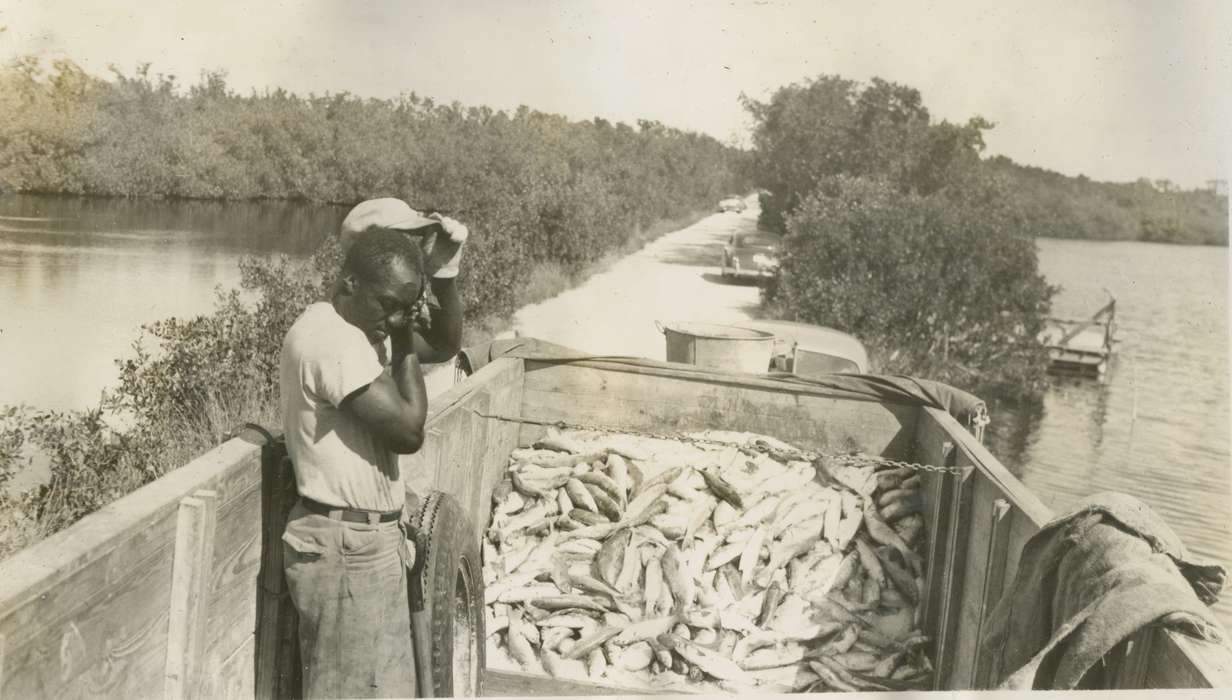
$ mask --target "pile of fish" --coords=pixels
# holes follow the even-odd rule
[[[483,549],[488,663],[490,667],[659,692],[712,692],[893,691],[931,688],[932,668],[919,627],[925,563],[917,551],[924,543],[919,472],[872,463],[813,456],[771,437],[713,430],[669,439],[601,432],[552,430],[532,447],[513,451],[508,472],[494,492],[492,516]]]

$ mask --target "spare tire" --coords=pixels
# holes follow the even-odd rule
[[[425,497],[410,519],[410,533],[415,543],[415,559],[408,583],[420,697],[480,696],[485,651],[484,614],[480,556],[477,537],[470,519],[452,496],[433,490]]]

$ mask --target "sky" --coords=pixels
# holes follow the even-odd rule
[[[965,2],[855,2],[748,0],[709,2],[622,0],[555,2],[523,0],[366,0],[244,1],[0,0],[0,61],[23,55],[71,59],[93,74],[106,75],[109,63],[130,72],[142,61],[189,84],[204,70],[223,69],[233,90],[281,87],[300,94],[344,91],[367,97],[392,97],[411,91],[442,101],[514,110],[519,104],[580,119],[598,117],[633,123],[640,117],[710,134],[726,142],[746,143],[750,126],[739,95],[767,100],[776,88],[827,73],[867,82],[873,76],[918,88],[934,118],[961,122],[977,114],[997,123],[987,138],[987,154],[1004,154],[1019,162],[1101,180],[1168,179],[1188,188],[1229,176],[1232,137],[1232,2],[977,0]]]

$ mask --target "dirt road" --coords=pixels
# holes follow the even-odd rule
[[[669,233],[582,284],[552,299],[521,309],[514,318],[514,328],[519,335],[543,339],[582,351],[614,355],[629,355],[658,360],[665,359],[665,341],[654,321],[688,321],[731,323],[748,320],[760,301],[757,285],[724,282],[718,271],[721,247],[730,234],[755,231],[758,212],[755,198],[749,198],[750,208],[741,213],[715,213],[684,229]]]
[[[755,232],[758,212],[756,197],[749,197],[744,213],[715,213],[686,228],[665,235],[574,288],[541,303],[524,307],[514,315],[514,329],[521,337],[533,337],[594,354],[635,356],[658,360],[665,360],[665,340],[654,322],[687,321],[730,323],[749,320],[759,302],[759,288],[754,284],[722,281],[718,267],[722,245],[731,234]],[[454,380],[452,366],[434,368],[426,378],[430,395],[434,396],[449,388]]]

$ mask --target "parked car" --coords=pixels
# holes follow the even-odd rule
[[[736,234],[731,236],[722,249],[721,275],[725,278],[738,277],[753,277],[757,278],[772,277],[777,273],[779,266],[779,236],[769,233],[759,232],[750,234]]]
[[[866,349],[858,339],[846,333],[830,328],[803,323],[774,320],[751,320],[739,323],[739,327],[771,333],[775,336],[770,370],[785,372],[804,377],[833,373],[870,373],[870,362]]]
[[[718,203],[718,212],[726,212],[733,211],[738,213],[742,212],[747,208],[743,198],[738,195],[729,195]]]

